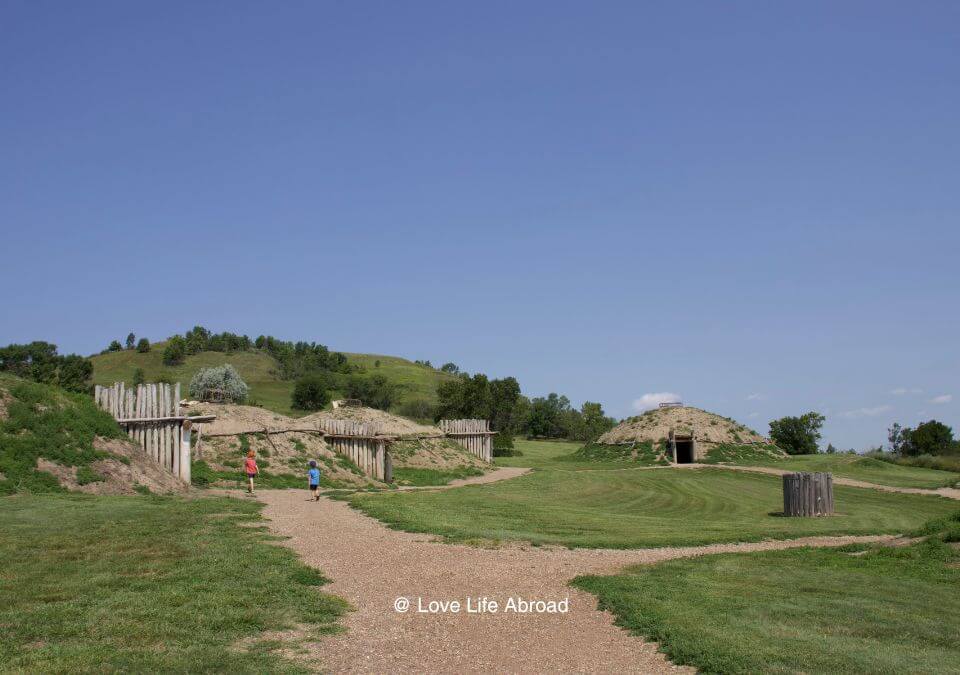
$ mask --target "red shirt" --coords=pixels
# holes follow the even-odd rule
[[[258,468],[256,462],[254,458],[246,458],[245,463],[245,467],[246,473],[251,474],[258,473]]]

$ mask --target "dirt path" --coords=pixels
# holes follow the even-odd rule
[[[597,611],[595,597],[566,586],[571,577],[586,573],[613,573],[625,565],[714,553],[779,549],[808,545],[831,546],[857,541],[882,541],[893,537],[819,537],[788,541],[636,550],[607,550],[516,547],[485,549],[434,542],[429,536],[393,531],[341,502],[323,498],[318,503],[306,500],[302,491],[260,491],[271,532],[290,538],[284,542],[334,581],[323,589],[347,599],[356,609],[345,617],[347,631],[310,646],[309,663],[336,672],[426,671],[431,672],[667,672],[692,670],[671,665],[651,644],[614,626],[611,614]],[[550,601],[570,600],[568,613],[526,614],[502,611],[510,598]],[[428,614],[417,612],[418,598],[426,607],[430,601],[459,601],[464,605],[460,613]],[[499,613],[466,614],[466,600],[485,597],[501,603]],[[395,611],[396,598],[405,597],[413,604],[407,612]]]
[[[952,499],[960,499],[960,489],[946,487],[935,489],[900,487],[877,484],[838,476],[834,475],[833,480],[834,484],[849,486],[874,489],[887,492],[895,492],[911,494],[937,495]],[[795,470],[787,470],[770,467],[717,464],[684,464],[678,466],[682,468],[719,468],[731,470],[778,475],[782,475],[795,472]]]

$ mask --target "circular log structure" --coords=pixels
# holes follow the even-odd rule
[[[783,475],[783,512],[786,517],[812,517],[833,515],[834,511],[833,487],[832,474],[819,472],[815,473],[801,472]]]

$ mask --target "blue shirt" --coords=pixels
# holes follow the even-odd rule
[[[309,481],[311,485],[319,485],[320,477],[320,472],[318,468],[311,468],[308,472],[309,477]]]

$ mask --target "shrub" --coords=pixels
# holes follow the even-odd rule
[[[109,345],[106,351],[111,352],[118,352],[122,350],[122,344],[117,340],[113,340]]]
[[[424,399],[413,399],[402,404],[398,411],[400,415],[410,418],[423,421],[432,421],[434,417],[435,407],[428,401]]]
[[[181,336],[177,335],[169,339],[163,353],[163,363],[168,366],[179,365],[184,361],[186,354],[186,341]]]
[[[249,388],[232,365],[226,364],[222,366],[201,369],[195,374],[190,383],[189,390],[191,397],[202,401],[242,403],[249,393]]]
[[[135,387],[145,382],[145,374],[143,369],[138,367],[135,370],[133,375],[132,384]]]
[[[138,341],[136,349],[140,353],[146,353],[150,351],[151,347],[150,341],[146,338],[142,338]]]
[[[291,405],[295,409],[312,411],[323,409],[330,400],[331,380],[324,374],[313,374],[301,378],[296,381],[292,395]]]
[[[494,456],[515,456],[511,453],[507,454],[508,451],[512,451],[514,448],[514,439],[513,434],[507,431],[502,431],[493,437],[493,452]]]

